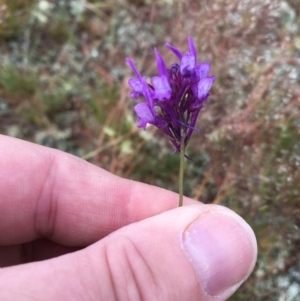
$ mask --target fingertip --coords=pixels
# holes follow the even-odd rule
[[[210,205],[206,207],[207,212],[202,214],[188,226],[183,235],[183,246],[185,254],[195,270],[201,286],[205,293],[219,300],[223,300],[228,297],[246,280],[253,270],[256,261],[257,253],[257,245],[254,233],[250,226],[239,216],[231,210],[221,206]]]

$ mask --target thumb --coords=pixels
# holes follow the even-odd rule
[[[185,300],[212,300],[217,301],[226,299],[233,293],[250,274],[255,264],[257,250],[255,237],[252,230],[244,220],[230,210],[220,206],[210,205],[192,205],[175,209],[124,227],[91,246],[78,252],[47,261],[3,269],[0,275],[0,295],[6,300],[14,300],[20,296],[20,292],[25,292],[23,300],[61,300],[160,300],[164,301]],[[17,292],[15,296],[8,295],[13,292]]]

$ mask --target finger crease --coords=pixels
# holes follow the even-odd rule
[[[137,258],[141,260],[141,264],[145,266],[145,271],[147,271],[148,272],[150,277],[148,279],[147,277],[148,287],[157,288],[159,288],[159,283],[157,283],[155,276],[151,268],[147,262],[147,261],[134,242],[128,237],[128,241],[129,241],[133,251],[136,253],[136,256],[132,256],[137,259]],[[128,259],[130,268],[133,272],[132,273],[137,285],[138,292],[140,297],[140,300],[146,300],[148,296],[141,296],[143,295],[139,284],[138,285],[138,280],[135,276],[135,274],[134,270],[131,265],[126,251],[126,255]],[[158,294],[153,291],[150,293],[152,294],[151,297],[156,296],[154,295],[158,296]],[[151,286],[151,281],[154,284],[152,285]]]
[[[40,190],[39,196],[37,197],[34,218],[35,224],[34,222],[36,234],[40,237],[52,238],[55,228],[56,219],[57,213],[57,201],[54,197],[53,191],[55,190],[55,185],[54,181],[55,177],[56,162],[54,158],[50,158],[51,161],[49,163],[47,172]]]

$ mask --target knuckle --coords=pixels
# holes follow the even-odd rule
[[[154,273],[145,256],[139,249],[135,242],[127,237],[123,237],[113,244],[107,246],[105,250],[105,256],[108,270],[108,274],[111,282],[111,286],[114,291],[114,300],[118,301],[131,300],[138,301],[163,300],[159,293],[160,291],[159,286]]]
[[[55,157],[50,157],[47,167],[48,168],[44,178],[40,180],[42,184],[40,186],[40,192],[36,200],[36,205],[34,214],[35,228],[36,233],[40,236],[50,238],[52,237],[55,231],[55,226],[57,214],[58,207],[58,201],[54,193],[56,184],[55,181],[55,175],[57,167]]]

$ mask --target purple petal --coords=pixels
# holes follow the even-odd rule
[[[195,64],[197,61],[197,52],[192,38],[190,37],[189,36],[188,40],[190,52],[190,54],[194,56],[195,60]]]
[[[155,96],[158,100],[169,99],[171,96],[172,91],[167,78],[168,77],[164,76],[159,77],[157,76],[152,78],[152,84],[155,90],[154,96],[155,94]]]
[[[150,124],[155,124],[155,118],[152,113],[152,111],[146,103],[139,103],[141,104],[137,104],[134,109],[138,117],[138,127],[145,129],[148,122]]]
[[[164,76],[168,77],[168,73],[167,68],[163,59],[160,54],[157,50],[158,49],[154,48],[155,54],[156,56],[157,68],[160,76]]]
[[[141,94],[135,91],[133,91],[130,93],[130,97],[134,99],[138,99]]]
[[[143,94],[149,107],[152,111],[153,116],[155,113],[154,107],[154,103],[153,99],[149,90],[149,87],[145,79],[143,78],[141,78],[141,82],[143,91]]]
[[[210,70],[210,64],[207,62],[206,62],[199,64],[196,68],[195,67],[196,73],[200,80],[205,78],[207,77]]]
[[[190,54],[184,54],[181,59],[180,70],[183,75],[186,71],[191,72],[194,70],[196,62],[194,56]]]
[[[141,82],[138,78],[130,78],[128,81],[129,86],[134,90],[132,93],[137,93],[135,94],[139,95],[143,94],[143,86]],[[135,98],[134,96],[133,98]]]
[[[202,99],[206,97],[212,85],[213,81],[213,79],[211,78],[205,78],[201,80],[200,80],[197,86],[197,97],[200,99]]]
[[[130,58],[126,58],[126,60],[128,64],[137,76],[139,78],[143,77],[142,76],[135,66],[133,62]]]
[[[214,75],[213,75],[208,78],[211,78],[213,82],[216,80],[216,76]]]
[[[140,80],[141,79],[136,78],[132,78],[128,80],[128,83],[131,88],[138,92],[142,92],[142,84]]]
[[[166,43],[166,45],[179,59],[180,60],[181,60],[182,54],[179,50],[168,43]]]

